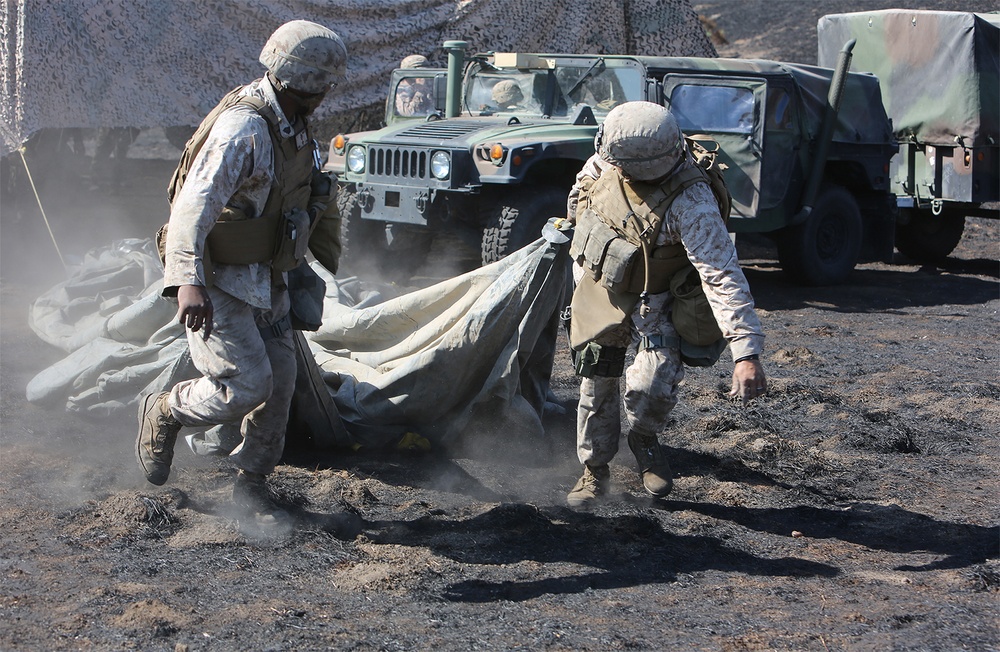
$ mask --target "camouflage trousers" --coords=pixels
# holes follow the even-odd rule
[[[214,307],[213,328],[208,340],[203,339],[203,331],[187,333],[192,363],[203,375],[199,378],[178,383],[171,390],[168,404],[175,418],[186,427],[200,427],[231,423],[241,423],[242,443],[230,454],[237,467],[246,471],[266,474],[272,472],[283,452],[289,409],[295,384],[296,361],[291,329],[265,341],[258,326],[268,325],[289,312],[288,290],[273,288],[272,310],[259,310],[215,287],[208,290]]]
[[[650,310],[646,317],[640,317],[638,305],[630,319],[614,330],[598,338],[597,342],[603,346],[629,348],[636,351],[634,360],[625,371],[624,405],[626,422],[630,429],[646,435],[655,435],[665,428],[671,411],[677,403],[678,385],[684,377],[684,369],[678,348],[653,347],[638,351],[639,344],[643,337],[676,337],[676,332],[670,320],[669,309],[673,299],[668,292],[650,296]],[[621,437],[621,397],[620,378],[595,377],[582,379],[577,419],[577,453],[581,463],[597,466],[609,463],[616,455]]]

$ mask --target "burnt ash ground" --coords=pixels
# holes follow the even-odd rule
[[[657,503],[642,494],[626,448],[613,465],[614,496],[590,512],[573,512],[562,501],[580,471],[574,455],[573,412],[578,387],[565,355],[559,355],[552,385],[566,413],[548,415],[546,441],[525,441],[515,433],[471,433],[461,449],[425,453],[290,450],[272,480],[279,498],[300,517],[295,528],[265,533],[235,519],[228,505],[233,469],[223,460],[196,457],[179,444],[173,477],[163,489],[145,483],[133,458],[134,416],[98,421],[26,403],[23,388],[36,373],[65,355],[40,341],[26,326],[27,305],[63,276],[57,258],[27,199],[17,195],[4,201],[0,290],[0,523],[1,649],[482,649],[719,649],[723,650],[998,649],[997,610],[1000,573],[996,475],[998,406],[996,323],[999,304],[998,222],[972,219],[956,254],[943,266],[863,264],[843,288],[800,288],[786,281],[763,242],[739,244],[768,337],[765,361],[772,391],[745,408],[726,399],[732,363],[688,372],[672,426],[662,435],[677,477],[671,497]],[[119,237],[143,237],[166,217],[161,193],[172,162],[135,159],[119,194],[103,197],[80,179],[50,167],[42,188],[53,229],[67,259]],[[335,516],[353,510],[366,521],[362,535],[348,542],[336,538]]]
[[[942,267],[865,263],[842,288],[800,288],[785,280],[765,243],[740,243],[740,251],[768,336],[765,359],[770,395],[743,408],[727,399],[731,362],[688,373],[674,421],[662,437],[676,474],[675,491],[663,502],[643,496],[626,446],[613,466],[613,496],[590,512],[572,512],[562,500],[581,470],[575,459],[573,417],[577,385],[565,355],[559,355],[552,386],[566,413],[548,415],[546,441],[526,441],[515,433],[471,433],[462,449],[419,453],[290,450],[272,480],[278,496],[299,518],[295,528],[265,533],[235,519],[228,505],[233,469],[223,460],[196,457],[179,444],[172,480],[162,489],[145,483],[133,457],[134,416],[97,421],[26,403],[23,390],[33,375],[66,355],[40,341],[27,326],[28,304],[64,275],[29,195],[4,188],[0,234],[0,528],[0,650],[148,649],[153,650],[430,649],[999,650],[1000,534],[997,527],[998,311],[1000,304],[1000,229],[997,221],[971,220],[956,254]],[[59,246],[68,259],[122,237],[146,237],[167,217],[163,191],[173,162],[136,158],[116,195],[92,192],[77,172],[86,161],[38,162],[36,175]],[[335,517],[353,510],[366,521],[362,535],[347,542],[335,537]],[[786,12],[803,3],[775,3]]]

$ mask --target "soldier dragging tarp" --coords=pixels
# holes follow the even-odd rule
[[[163,245],[165,264],[163,295],[178,297],[178,318],[186,327],[191,359],[203,376],[176,384],[167,392],[147,395],[140,403],[136,455],[148,481],[161,486],[168,478],[177,434],[183,426],[202,426],[242,421],[242,442],[230,456],[239,470],[232,496],[237,506],[261,522],[281,521],[287,515],[273,504],[265,480],[281,457],[296,374],[287,272],[304,263],[307,244],[320,263],[335,273],[340,252],[339,227],[331,180],[316,170],[307,117],[343,77],[347,52],[337,33],[308,21],[292,21],[278,28],[264,46],[260,56],[268,75],[227,95],[188,144],[190,148],[203,137],[197,152],[185,152],[170,188],[171,215]]]
[[[626,384],[624,400],[628,426],[627,441],[637,461],[644,489],[653,496],[665,497],[672,488],[671,471],[657,440],[675,404],[686,364],[713,364],[727,341],[736,362],[730,395],[746,401],[766,393],[766,378],[759,360],[764,337],[750,292],[722,218],[710,176],[697,165],[673,116],[666,108],[650,102],[629,102],[612,110],[597,133],[595,153],[580,172],[569,199],[568,216],[577,223],[570,253],[576,259],[570,340],[581,382],[577,427],[577,452],[585,471],[566,499],[571,506],[585,506],[609,492],[609,463],[617,452],[621,434],[619,377],[624,373]],[[692,329],[677,319],[681,295],[697,300]],[[636,347],[635,360],[627,370],[623,367],[628,347]]]

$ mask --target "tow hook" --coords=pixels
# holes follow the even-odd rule
[[[425,214],[427,210],[429,202],[429,197],[428,192],[424,191],[415,197],[414,201],[417,209],[421,215]]]
[[[373,206],[373,198],[369,188],[366,187],[359,190],[356,196],[359,207],[365,210],[371,210]]]

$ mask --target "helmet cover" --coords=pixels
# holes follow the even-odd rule
[[[676,120],[667,108],[655,103],[642,101],[634,101],[622,104],[611,110],[600,127],[595,142],[595,149],[602,159],[620,168],[626,177],[638,180],[654,180],[666,176],[684,156],[684,138]]]
[[[270,37],[262,49],[259,60],[279,82],[292,89],[309,94],[325,93],[343,79],[346,66],[347,53],[343,41],[335,32],[316,23],[302,20],[293,20],[279,27]]]

